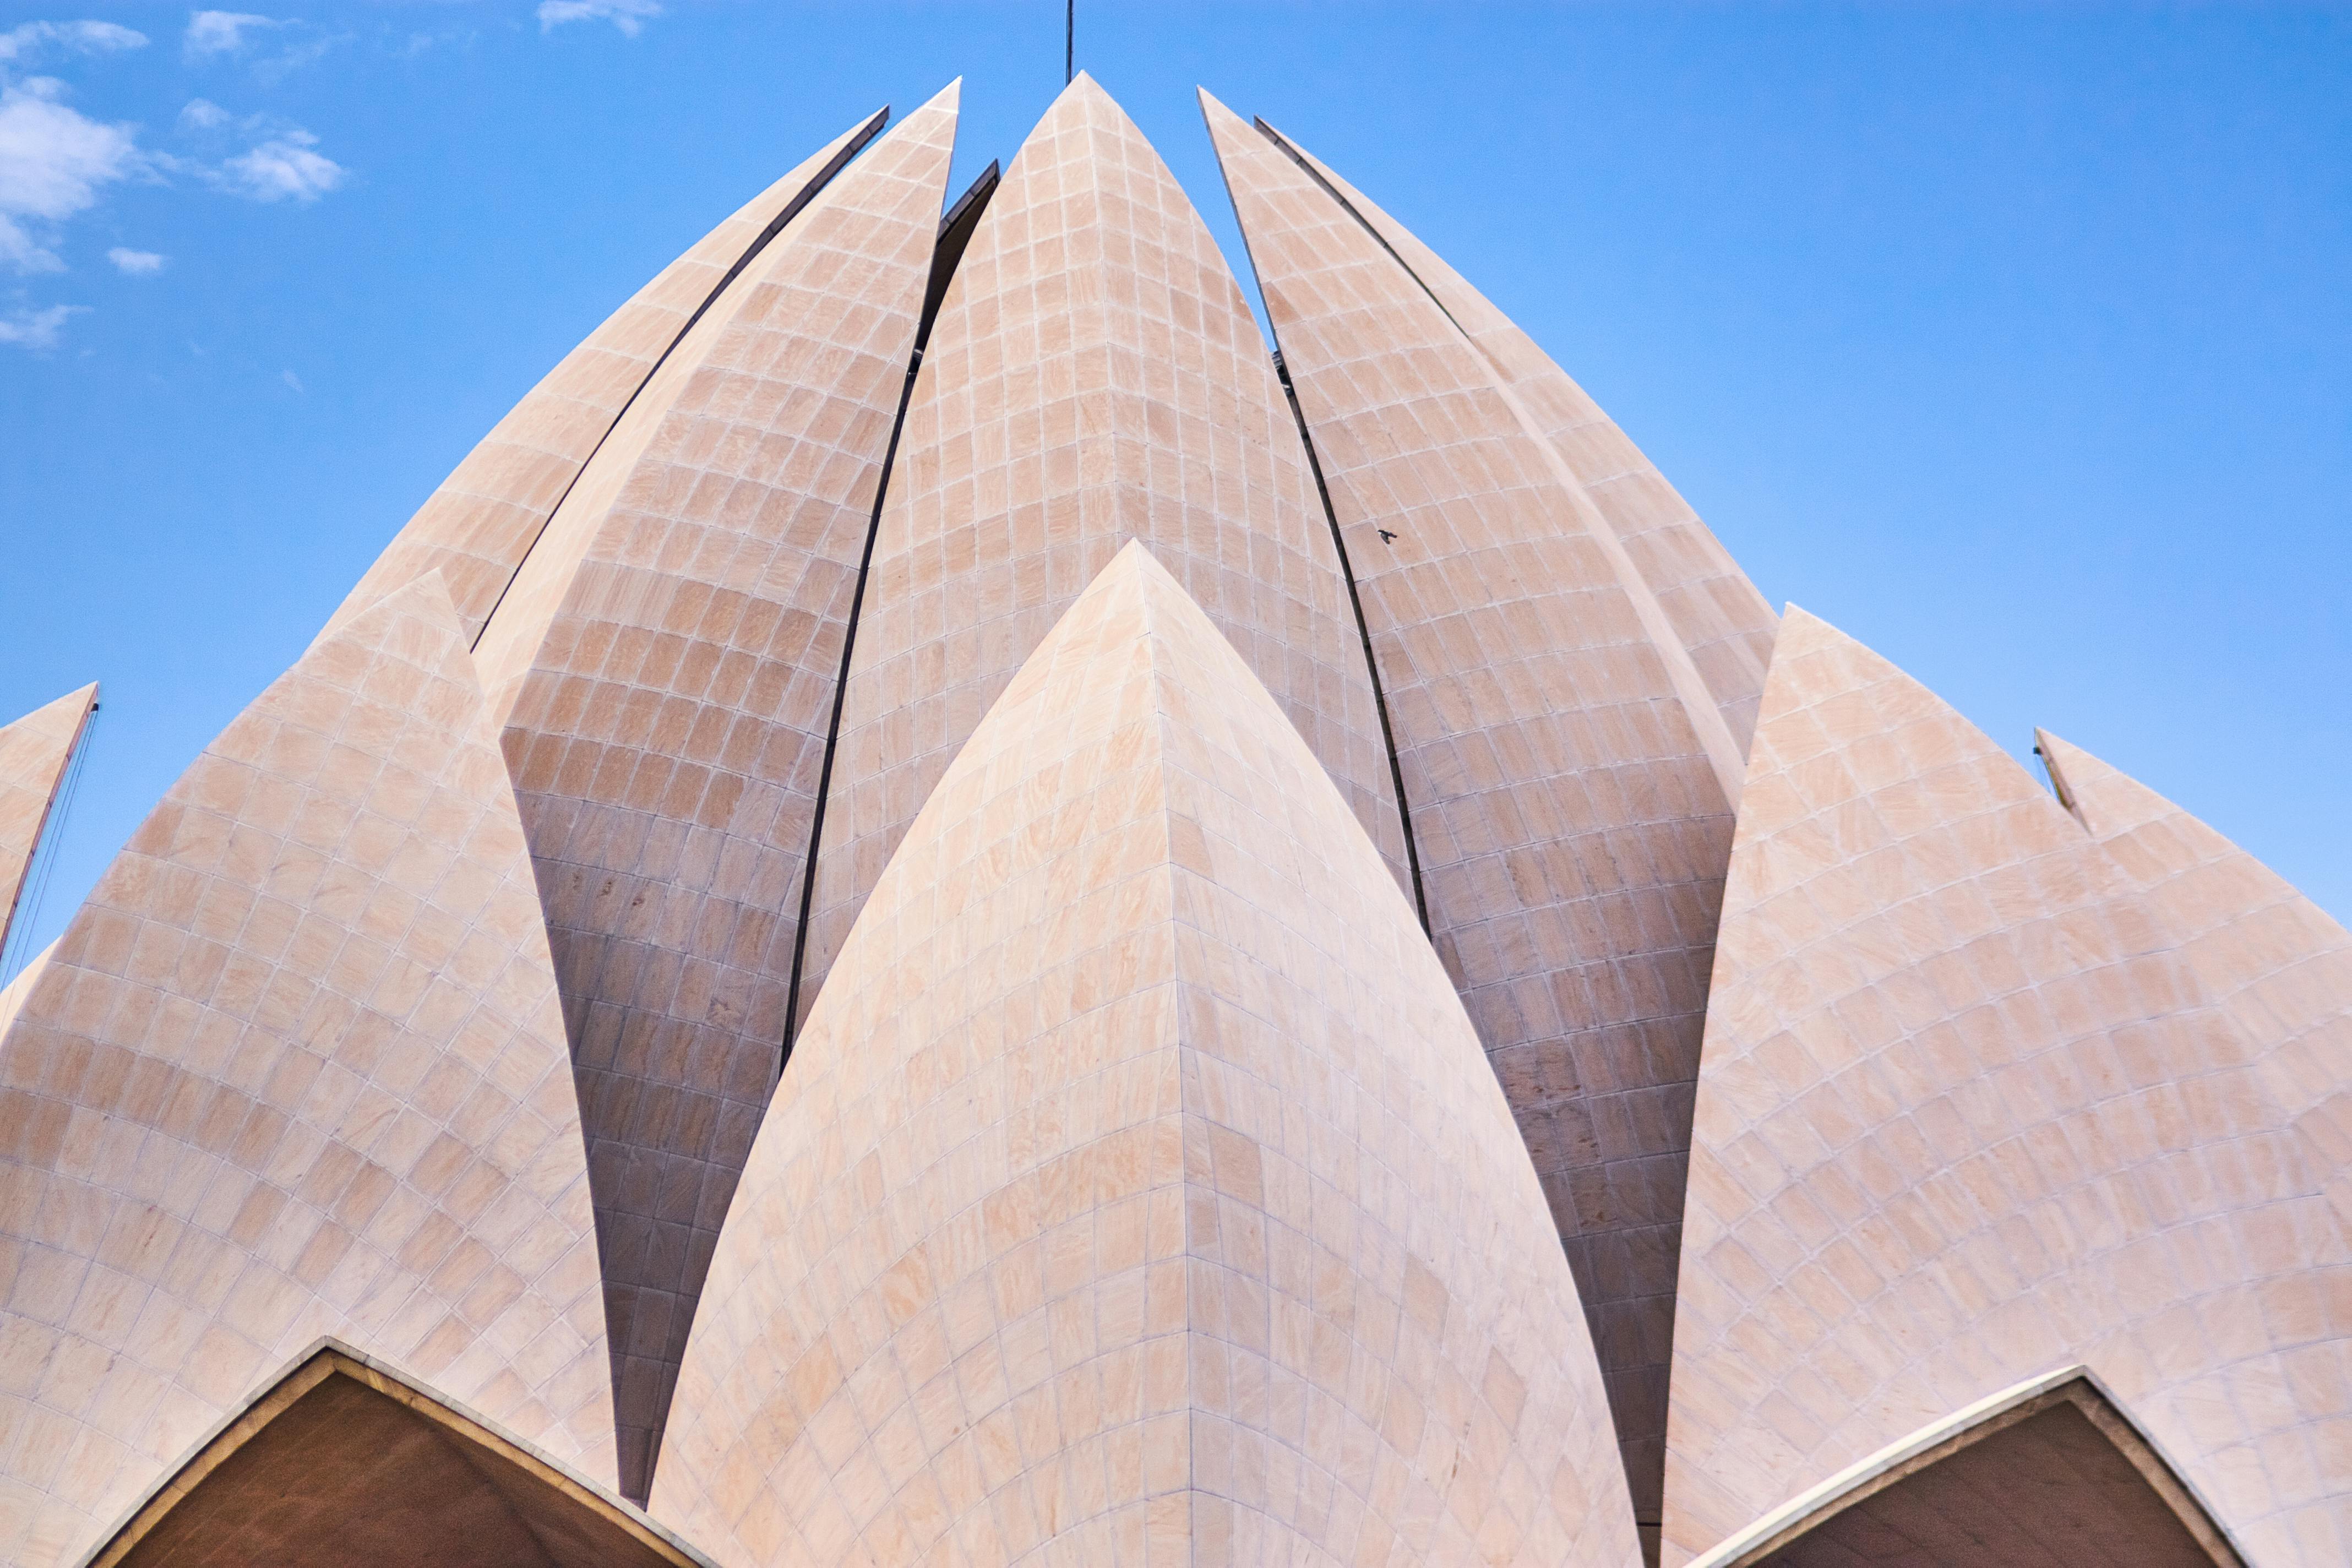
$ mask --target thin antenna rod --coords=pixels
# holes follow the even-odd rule
[[[1075,71],[1075,0],[1066,0],[1066,86],[1074,80]]]

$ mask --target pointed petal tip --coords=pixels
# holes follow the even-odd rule
[[[2035,749],[2062,804],[2080,816],[2083,807],[2081,793],[2086,786],[2095,793],[2109,780],[2130,777],[2097,756],[2039,726],[2034,729]]]
[[[462,624],[443,570],[436,568],[421,575],[385,597],[379,605],[414,600],[419,608],[437,617],[445,614],[453,628],[460,627]]]
[[[58,710],[86,711],[94,705],[99,689],[99,682],[92,681],[29,710],[22,717],[30,718],[34,715]],[[0,719],[0,728],[6,728],[12,721]]]
[[[58,946],[58,940],[54,940],[42,949],[0,988],[0,1037],[5,1037],[16,1015],[20,1012]]]
[[[2078,761],[2095,763],[2098,760],[2079,746],[2044,728],[2036,725],[2034,731],[2036,746],[2046,753],[2058,756],[2070,763]]]
[[[2033,752],[2059,805],[2081,820],[2081,808],[2069,776],[2075,769],[2076,750],[2037,725],[2033,730],[2034,741]]]
[[[1226,166],[1231,157],[1245,157],[1253,141],[1248,125],[1240,116],[1203,88],[1196,88],[1202,117],[1221,172],[1225,179],[1229,195],[1234,192],[1234,173]]]
[[[1852,640],[1838,627],[1793,602],[1787,602],[1783,609],[1781,637],[1786,637],[1794,636],[1807,641]]]
[[[1221,142],[1247,129],[1247,123],[1236,112],[1209,91],[1205,87],[1197,87],[1196,91],[1202,114],[1213,141]]]
[[[1198,607],[1181,583],[1141,537],[1130,538],[1098,574],[1097,582],[1107,588],[1121,583],[1131,583],[1150,596],[1160,597],[1171,593]]]
[[[355,637],[364,642],[379,635],[381,628],[400,616],[413,614],[432,625],[437,632],[444,633],[462,649],[470,652],[471,640],[462,614],[457,607],[443,570],[436,568],[404,583],[322,632],[314,646],[340,638]]]
[[[919,138],[927,133],[920,128],[927,122],[933,123],[944,120],[951,131],[960,125],[961,90],[962,78],[959,76],[921,103],[917,109],[898,121],[888,132],[892,138],[909,133]]]
[[[1056,105],[1069,101],[1088,99],[1097,100],[1124,113],[1124,110],[1101,84],[1082,68],[1076,72],[1055,100]]]
[[[23,717],[29,718],[36,714],[48,712],[71,712],[78,715],[85,714],[97,706],[100,689],[98,681],[92,681],[61,695],[27,711]],[[7,728],[8,721],[0,718],[0,728]]]

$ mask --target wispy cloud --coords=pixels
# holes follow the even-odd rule
[[[47,350],[56,346],[65,323],[71,316],[86,312],[87,307],[68,305],[54,305],[39,309],[20,309],[0,313],[0,344],[11,344],[32,350]]]
[[[349,172],[331,159],[314,151],[318,138],[307,131],[294,126],[226,162],[219,171],[207,176],[223,188],[259,202],[288,200],[309,203],[342,184]]]
[[[299,395],[307,395],[304,384],[293,371],[289,368],[281,370],[281,379],[284,384]]]
[[[541,0],[535,13],[544,33],[562,25],[578,21],[608,20],[625,36],[635,37],[646,21],[662,15],[663,8],[657,0]]]
[[[130,28],[100,21],[29,22],[0,32],[0,274],[63,271],[57,238],[66,221],[99,205],[108,186],[132,178],[164,180],[185,177],[256,202],[310,203],[347,183],[349,172],[319,150],[319,139],[306,128],[269,114],[239,117],[206,99],[191,100],[179,112],[178,132],[192,142],[182,153],[141,146],[134,124],[100,122],[71,106],[67,84],[49,76],[17,76],[34,61],[143,47],[148,37]],[[192,13],[184,43],[191,59],[244,53],[255,29],[299,26],[256,14],[205,10]],[[68,321],[87,306],[18,304],[0,307],[0,343],[38,350],[55,347]],[[163,253],[115,246],[106,252],[108,262],[127,277],[155,277],[170,264]],[[251,65],[257,75],[280,73],[318,56],[335,40],[313,38]]]
[[[253,200],[310,202],[345,184],[349,171],[317,150],[320,138],[300,125],[267,112],[237,117],[212,100],[198,98],[184,105],[178,117],[178,132],[211,153],[210,159],[181,158],[169,161],[173,169],[192,173],[215,187]],[[220,154],[238,141],[247,141],[247,151],[224,157]]]
[[[325,56],[340,43],[348,41],[349,34],[322,33],[298,19],[272,17],[257,14],[207,10],[193,12],[184,37],[184,52],[190,63],[204,64],[233,57],[248,59],[252,74],[266,84],[273,84]],[[265,52],[258,34],[275,31],[283,46]]]
[[[107,22],[87,20],[68,22],[32,22],[0,33],[0,64],[26,65],[45,54],[101,53],[141,47],[149,43],[146,36],[128,27]]]
[[[64,264],[48,246],[46,227],[96,205],[101,188],[142,169],[133,126],[93,121],[65,103],[66,88],[52,78],[31,78],[20,83],[0,80],[0,263],[19,271],[59,271]]]
[[[283,26],[278,20],[260,15],[215,10],[193,11],[184,38],[184,51],[190,59],[198,60],[240,52],[247,45],[248,32]]]

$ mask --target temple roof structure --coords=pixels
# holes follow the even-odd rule
[[[425,502],[299,657],[178,779],[48,949],[0,976],[0,1556],[21,1568],[393,1567],[790,1568],[1130,1562],[1843,1568],[1861,1563],[2334,1568],[2352,1548],[2352,935],[2246,853],[2136,781],[2045,732],[2052,791],[1921,684],[1810,614],[1775,615],[1714,533],[1586,391],[1427,245],[1297,141],[1200,98],[1266,310],[1264,323],[1162,158],[1097,82],[1076,75],[1013,156],[950,199],[961,88],[850,128],[721,223],[566,355]],[[93,685],[0,730],[0,931],[16,910],[96,702]]]

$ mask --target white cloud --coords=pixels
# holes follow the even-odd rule
[[[73,315],[85,312],[88,307],[55,305],[37,310],[18,310],[0,314],[0,343],[13,344],[34,350],[45,350],[56,346],[64,324]]]
[[[96,21],[25,23],[0,35],[0,63],[26,63],[47,48],[64,53],[94,53],[142,47],[149,41],[143,34],[118,25]]]
[[[314,150],[318,138],[304,129],[294,127],[286,129],[241,155],[228,159],[219,171],[207,176],[222,187],[257,201],[271,202],[289,199],[307,203],[340,186],[347,176],[347,170]]]
[[[312,201],[344,184],[349,171],[316,150],[319,139],[310,131],[283,118],[265,113],[238,117],[208,100],[195,99],[182,108],[177,124],[181,133],[218,147],[230,135],[256,140],[248,151],[213,165],[189,159],[169,160],[170,167],[194,173],[215,187],[258,201]]]
[[[283,24],[266,16],[215,10],[193,11],[184,39],[184,53],[190,59],[202,59],[220,55],[236,53],[245,47],[247,31],[274,27]]]
[[[302,383],[293,371],[289,368],[281,371],[281,381],[299,395],[306,395],[306,390]]]
[[[143,165],[131,127],[94,121],[64,103],[65,86],[52,79],[34,78],[20,83],[0,82],[0,264],[23,271],[59,270],[63,265],[38,232],[39,226],[61,220],[97,204],[100,188],[140,171]]]
[[[200,64],[228,56],[252,57],[261,39],[252,36],[267,30],[283,30],[286,37],[297,39],[276,51],[251,58],[250,69],[257,79],[269,85],[318,60],[352,36],[347,34],[320,34],[298,19],[275,18],[257,14],[205,10],[193,12],[184,39],[184,52],[189,62]]]
[[[573,21],[609,19],[625,36],[636,37],[644,21],[662,15],[662,7],[657,0],[541,0],[535,12],[543,32]]]
[[[179,113],[179,131],[211,143],[203,159],[140,147],[134,125],[97,121],[69,105],[67,85],[46,75],[15,79],[13,71],[41,54],[90,53],[140,47],[149,40],[131,29],[100,22],[40,22],[0,31],[0,272],[62,271],[65,265],[56,247],[59,225],[98,205],[107,186],[129,179],[192,176],[217,188],[259,202],[310,202],[345,184],[349,172],[317,149],[319,139],[306,129],[271,115],[237,117],[206,99],[191,100]],[[185,38],[191,57],[234,52],[243,47],[247,29],[285,25],[245,12],[194,12]],[[20,306],[0,309],[0,342],[43,350],[56,345],[66,322],[84,306]],[[117,246],[106,252],[111,266],[127,277],[153,277],[170,263],[164,254]],[[328,47],[323,42],[289,53],[282,63],[289,69]],[[223,157],[239,144],[247,150]]]

